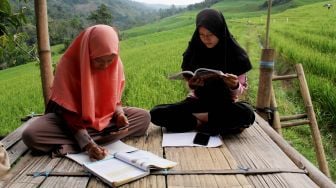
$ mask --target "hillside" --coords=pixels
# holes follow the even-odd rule
[[[168,80],[166,76],[179,70],[183,53],[194,29],[195,16],[198,11],[189,11],[184,13],[163,19],[147,25],[122,31],[123,40],[120,47],[122,59],[125,66],[127,83],[123,99],[125,105],[136,106],[149,109],[156,104],[174,102],[184,98],[186,92],[183,83]],[[313,102],[317,109],[320,127],[323,129],[325,146],[332,175],[336,180],[336,155],[334,150],[335,146],[334,136],[331,125],[335,125],[335,121],[324,122],[325,115],[329,116],[330,109],[320,108],[324,106],[331,107],[336,105],[330,102],[325,105],[320,101],[328,101],[327,92],[336,93],[331,84],[326,91],[320,90],[322,83],[327,83],[328,77],[324,78],[317,73],[309,74],[313,71],[321,72],[318,68],[323,67],[324,61],[309,69],[306,63],[310,61],[303,59],[296,59],[297,49],[309,48],[313,58],[317,56],[326,49],[313,44],[325,40],[335,41],[334,28],[332,24],[325,25],[332,22],[335,17],[335,8],[328,12],[323,7],[324,2],[303,0],[299,1],[293,0],[287,4],[274,7],[272,17],[277,19],[271,23],[272,31],[271,35],[273,47],[284,57],[293,58],[288,61],[277,59],[276,64],[292,62],[298,62],[303,64],[308,78],[315,77],[320,80],[310,82],[315,84],[311,86]],[[28,64],[0,72],[0,91],[7,91],[1,95],[0,100],[1,106],[11,107],[0,111],[0,125],[7,125],[1,134],[6,134],[19,125],[19,118],[33,112],[42,114],[43,108],[38,67],[33,64]],[[261,0],[250,1],[246,0],[224,0],[212,6],[221,10],[227,19],[229,28],[242,46],[247,49],[254,66],[253,70],[249,74],[249,93],[245,98],[255,105],[258,82],[260,51],[259,35],[263,37],[266,11],[258,8],[265,2]],[[308,138],[310,134],[308,126],[285,130],[286,137],[299,151],[316,164],[312,143]],[[280,86],[276,85],[276,94],[278,98],[279,109],[281,113],[288,113],[301,112],[302,110],[295,92],[289,94]],[[301,5],[306,3],[303,7],[283,11],[289,7]],[[335,50],[335,43],[327,43],[328,49]],[[311,31],[321,38],[315,39],[307,34]],[[325,70],[335,70],[335,65],[326,65]],[[301,35],[312,41],[300,44],[302,40]],[[286,22],[287,18],[293,19],[302,18],[297,21]],[[329,33],[325,37],[321,36],[317,33]],[[326,52],[333,58],[334,51]],[[52,56],[57,63],[59,56]],[[275,36],[279,36],[280,40],[276,40]],[[332,14],[331,18],[325,14]],[[294,49],[289,47],[297,45]],[[284,39],[287,43],[281,43]],[[292,66],[285,63],[287,67]],[[304,53],[304,57],[309,55]]]
[[[94,11],[102,4],[106,5],[111,13],[113,17],[114,24],[122,29],[128,28],[135,25],[142,25],[151,22],[159,18],[158,17],[157,8],[149,6],[145,4],[136,2],[129,0],[84,0],[80,1],[76,0],[48,0],[47,2],[49,19],[54,20],[63,20],[75,18],[79,18],[85,20],[92,11]],[[15,6],[26,6],[29,13],[28,18],[32,19],[34,7],[34,1],[22,2],[20,4],[16,1],[12,0],[12,4]]]

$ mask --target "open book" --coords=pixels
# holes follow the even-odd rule
[[[190,77],[192,77],[199,73],[203,73],[208,72],[215,73],[222,76],[227,76],[227,74],[224,74],[222,71],[213,69],[203,68],[199,68],[193,72],[191,71],[184,71],[177,73],[174,74],[169,76],[168,78],[174,80],[179,80],[184,79],[184,75],[190,75]]]
[[[112,187],[116,187],[135,180],[143,177],[149,175],[151,169],[166,169],[174,167],[177,163],[167,160],[156,155],[150,152],[138,149],[128,145],[120,141],[118,141],[103,147],[106,147],[109,151],[109,155],[102,160],[96,161],[91,161],[86,153],[72,154],[68,154],[65,156],[71,159],[82,165],[88,171],[93,174]]]

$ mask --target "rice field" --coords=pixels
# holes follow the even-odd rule
[[[336,114],[336,88],[334,87],[336,82],[336,66],[335,62],[336,56],[336,28],[335,24],[336,18],[336,9],[328,9],[323,6],[327,2],[322,2],[287,11],[272,18],[276,20],[279,18],[286,18],[286,20],[278,21],[272,25],[271,38],[271,43],[282,56],[287,64],[302,63],[306,74],[307,80],[314,103],[318,111],[324,112],[320,118],[323,119],[324,123],[331,126],[335,129],[336,125],[336,117],[333,115]],[[297,19],[290,19],[294,17]]]

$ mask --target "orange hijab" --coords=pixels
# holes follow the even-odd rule
[[[79,34],[66,51],[57,66],[56,73],[51,93],[51,99],[66,109],[76,113],[82,118],[83,123],[88,124],[93,128],[99,131],[107,127],[116,109],[116,105],[121,105],[122,92],[124,88],[125,80],[122,62],[119,56],[119,42],[117,34],[112,27],[105,25],[96,25],[88,28]],[[91,69],[90,59],[92,59],[111,54],[116,54],[118,58],[104,70],[97,70]]]

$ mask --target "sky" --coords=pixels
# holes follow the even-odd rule
[[[205,0],[132,0],[134,1],[146,3],[151,4],[158,4],[173,5],[171,4],[178,5],[187,5],[197,3],[204,1]]]

